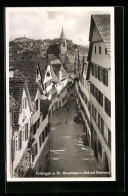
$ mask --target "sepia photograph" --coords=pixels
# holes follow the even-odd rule
[[[114,7],[13,7],[6,7],[5,12],[6,55],[6,160],[7,166],[6,171],[7,181],[91,181],[116,181],[115,136],[115,70],[114,33]]]

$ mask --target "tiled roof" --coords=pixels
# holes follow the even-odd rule
[[[51,69],[52,81],[54,82],[58,82],[59,80],[59,79],[55,73],[53,69],[53,65],[51,65]]]
[[[59,44],[53,44],[55,45],[50,45],[47,50],[47,54],[55,54],[53,55],[58,56],[60,52],[59,48]]]
[[[43,82],[47,68],[48,65],[47,60],[48,59],[42,59],[44,58],[40,59],[39,60],[39,67],[41,74],[42,82]]]
[[[25,83],[25,79],[21,78],[23,79],[19,78],[10,78],[9,81],[9,92],[11,96],[13,96],[17,103],[17,106],[14,110],[14,124],[17,125],[18,125],[19,114],[21,105],[22,96],[23,90]]]
[[[62,64],[63,64],[66,58],[66,55],[64,54],[59,54],[59,57]]]
[[[36,80],[36,72],[38,61],[39,60],[28,60],[30,61],[24,60],[19,60],[15,61],[10,61],[9,64],[10,67],[14,67],[14,70],[18,69],[25,77],[27,80],[28,81],[35,82]]]
[[[41,113],[48,112],[49,106],[51,102],[49,102],[51,101],[47,99],[45,100],[41,99],[40,102],[40,111]]]
[[[13,96],[9,96],[9,110],[11,110],[15,107],[17,103]]]
[[[52,77],[52,81],[55,82],[59,81],[59,71],[62,70],[62,79],[66,78],[67,76],[68,78],[68,75],[65,70],[63,66],[60,64],[54,64],[52,65],[51,66],[51,71]]]
[[[72,56],[67,56],[64,63],[64,66],[67,72],[74,72],[74,66],[75,58]]]
[[[34,82],[28,82],[27,85],[28,83],[28,87],[30,95],[32,101],[34,101],[37,91],[37,84]]]
[[[68,55],[71,56],[75,56],[75,51],[73,50],[67,50],[66,53],[67,57]]]
[[[59,78],[59,72],[61,68],[61,64],[54,64],[52,65],[53,69],[53,70],[56,76]]]
[[[48,59],[51,61],[57,60],[59,58],[57,57],[53,54],[48,54]]]
[[[23,76],[26,78],[30,92],[30,94],[33,101],[33,96],[34,96],[37,90],[38,85],[37,87],[35,83],[36,82],[36,78],[37,66],[38,65],[40,70],[42,81],[43,81],[47,68],[47,60],[42,58],[38,59],[40,60],[34,59],[36,60],[31,60],[27,61],[27,60],[10,61],[9,65],[10,67],[14,67],[14,70],[18,70],[17,69],[20,71],[14,72],[15,76],[15,77],[19,78],[19,77],[21,78]],[[33,89],[33,93],[31,89],[31,87]]]
[[[37,90],[37,86],[39,89],[39,84],[38,86],[35,82],[31,81],[28,80],[27,83],[30,95],[32,101],[34,101],[36,94]],[[25,76],[18,70],[18,69],[14,71],[14,78],[25,79],[26,80]]]
[[[92,19],[93,18],[98,30],[100,35],[103,40],[107,50],[110,55],[111,50],[110,45],[110,15],[92,15]]]

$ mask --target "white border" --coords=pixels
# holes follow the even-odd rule
[[[6,138],[6,168],[7,174],[6,174],[8,183],[9,182],[26,181],[115,181],[116,179],[116,172],[115,174],[116,169],[116,165],[115,158],[116,160],[115,153],[115,63],[114,56],[115,58],[114,43],[114,7],[23,7],[25,8],[17,7],[13,8],[8,7],[10,8],[5,8],[5,23],[6,43],[6,66],[5,64],[6,70],[6,120],[6,128],[7,126],[6,133],[7,137]],[[76,11],[78,10],[79,12],[84,11],[91,12],[95,11],[100,12],[108,11],[110,13],[111,23],[110,21],[111,27],[111,132],[112,136],[111,157],[111,166],[112,176],[110,177],[84,177],[80,178],[78,177],[70,178],[72,177],[58,178],[60,177],[52,178],[47,178],[49,177],[41,178],[11,178],[10,175],[9,168],[10,164],[9,155],[9,124],[10,126],[9,117],[9,13],[12,11],[18,12],[21,11],[25,11],[30,12],[35,10],[35,9],[41,12],[42,12],[42,9],[46,11]]]

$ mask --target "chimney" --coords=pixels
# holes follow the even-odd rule
[[[14,71],[14,67],[9,67],[9,78],[13,78]]]

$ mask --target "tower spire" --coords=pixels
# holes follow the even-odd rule
[[[64,39],[65,37],[63,27],[62,25],[61,37],[61,39]]]

